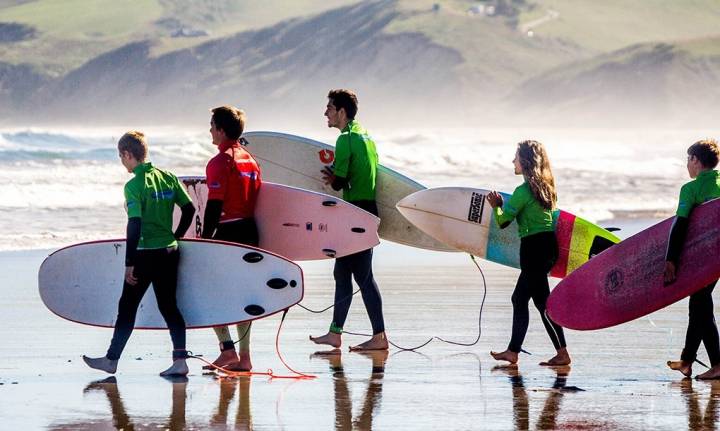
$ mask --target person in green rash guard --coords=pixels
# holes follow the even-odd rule
[[[689,224],[689,217],[694,207],[713,199],[720,197],[720,173],[714,169],[720,159],[720,148],[715,140],[707,139],[695,143],[688,148],[687,167],[688,174],[693,180],[682,186],[675,220],[669,237],[664,274],[664,281],[667,286],[676,280],[676,271]],[[714,308],[712,296],[717,280],[716,280],[689,297],[689,318],[684,347],[679,361],[668,361],[667,365],[672,369],[680,372],[688,378],[692,373],[692,365],[695,360],[701,341],[705,346],[711,366],[709,370],[696,376],[700,379],[720,379],[720,341],[714,315]]]
[[[546,302],[550,292],[547,276],[558,257],[558,245],[554,230],[552,214],[557,198],[553,176],[547,154],[543,145],[536,141],[523,141],[518,144],[516,153],[513,161],[516,175],[522,174],[525,180],[523,184],[516,188],[508,202],[504,203],[501,195],[495,191],[488,194],[487,199],[493,210],[495,220],[501,228],[505,228],[516,218],[518,226],[518,232],[521,239],[520,254],[520,266],[521,272],[512,296],[513,312],[512,336],[507,350],[498,353],[490,352],[494,359],[509,362],[513,364],[517,363],[529,323],[528,303],[531,298],[539,312],[544,326],[557,352],[554,357],[539,365],[568,365],[571,361],[566,345],[563,329],[549,318],[546,311]]]
[[[378,163],[378,157],[374,141],[355,119],[358,103],[356,95],[352,91],[341,89],[329,91],[325,114],[329,126],[342,131],[336,142],[334,169],[327,167],[323,172],[325,183],[331,186],[335,191],[343,190],[343,199],[374,215],[378,215],[376,200],[376,183]],[[373,276],[372,267],[373,248],[370,249],[336,259],[333,273],[336,286],[333,319],[327,334],[317,337],[309,337],[313,342],[339,348],[344,325],[352,300],[352,278],[354,278],[360,289],[373,331],[372,339],[353,347],[349,350],[388,350],[388,343],[385,332],[381,295]]]
[[[105,357],[91,358],[83,355],[83,359],[88,366],[112,374],[116,372],[118,361],[133,330],[138,307],[148,288],[152,284],[158,307],[169,329],[173,346],[173,364],[159,375],[163,376],[188,375],[185,327],[185,321],[177,306],[176,294],[179,253],[177,239],[182,238],[191,224],[195,209],[187,192],[173,174],[156,168],[149,162],[145,161],[147,154],[147,144],[143,132],[131,131],[122,136],[118,143],[118,151],[122,165],[135,176],[125,185],[124,191],[128,218],[124,284],[118,307],[118,313],[110,346]],[[172,231],[174,205],[180,206],[182,211],[181,219],[176,230]]]

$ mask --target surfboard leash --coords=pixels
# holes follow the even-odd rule
[[[280,334],[284,321],[289,309],[285,309],[283,312],[276,336],[275,342],[276,352],[281,362],[290,372],[294,373],[294,375],[281,375],[275,374],[273,370],[269,369],[265,372],[241,371],[234,371],[216,365],[210,362],[203,357],[195,355],[188,351],[188,358],[200,360],[202,362],[212,367],[212,369],[221,372],[227,377],[256,376],[266,376],[275,379],[315,379],[317,376],[297,371],[288,365],[280,352],[279,343]],[[249,331],[249,326],[244,335],[238,341],[242,340],[246,336]]]
[[[314,310],[304,306],[302,304],[298,303],[297,305],[303,309],[307,311],[312,313],[319,314],[324,312],[334,307],[337,302],[334,302],[334,303],[321,310]],[[359,287],[357,290],[350,295],[347,296],[338,301],[339,302],[345,301],[360,292],[360,291]]]
[[[487,293],[487,288],[486,279],[483,271],[480,266],[475,259],[474,255],[470,254],[469,256],[479,271],[481,275],[483,283],[483,295],[479,312],[478,323],[478,334],[476,339],[471,343],[467,343],[448,340],[442,338],[438,336],[433,337],[440,341],[449,344],[469,347],[476,345],[479,341],[481,337],[482,331],[481,323],[483,311]]]

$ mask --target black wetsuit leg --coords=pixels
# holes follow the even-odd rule
[[[352,277],[359,287],[373,330],[373,334],[383,333],[385,329],[382,308],[382,301],[378,286],[374,279],[372,268],[373,249],[369,249],[358,253],[336,259],[334,270],[334,276],[336,284],[335,295],[335,308],[333,314],[333,323],[338,327],[343,328],[352,300]]]
[[[138,281],[135,286],[124,283],[123,290],[118,307],[118,312],[112,340],[106,356],[110,359],[119,359],[126,344],[133,331],[138,307],[149,286],[152,282],[159,309],[169,328],[174,350],[185,350],[185,322],[177,306],[176,294],[179,253],[178,249],[163,249],[139,250],[137,254],[134,273]]]
[[[259,243],[259,236],[257,226],[254,218],[247,218],[230,222],[220,223],[218,226],[213,239],[248,245],[257,247]]]
[[[546,312],[546,302],[550,292],[547,274],[555,263],[558,257],[558,247],[555,232],[541,232],[521,239],[520,256],[521,273],[512,296],[513,312],[512,336],[507,350],[520,353],[529,323],[529,315],[528,304],[531,297],[540,314],[543,324],[555,348],[558,349],[566,346],[563,329],[549,318]]]
[[[712,367],[713,366],[720,364],[720,341],[717,327],[714,315],[714,307],[712,297],[712,293],[717,282],[712,283],[690,296],[689,305],[689,319],[684,348],[681,355],[681,360],[688,362],[692,362],[695,360],[701,341],[704,343]]]

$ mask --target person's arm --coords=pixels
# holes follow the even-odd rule
[[[499,193],[495,192],[499,198],[499,205],[493,205],[493,201],[489,203],[493,206],[493,211],[495,220],[500,228],[503,229],[509,226],[521,210],[522,210],[526,203],[525,194],[521,188],[523,186],[516,188],[508,202],[504,203]]]
[[[125,277],[125,281],[131,285],[135,285],[138,281],[134,275],[134,269],[138,244],[141,237],[142,227],[142,212],[143,190],[138,188],[135,183],[127,183],[124,189],[125,202],[128,218],[126,230]]]
[[[134,266],[136,253],[141,234],[142,221],[140,217],[132,217],[128,219],[126,231],[126,245],[125,267]]]
[[[666,253],[664,273],[664,284],[670,284],[674,282],[676,278],[676,271],[679,263],[679,259],[686,237],[689,224],[689,216],[693,206],[690,188],[686,185],[681,188],[679,201],[675,219],[670,232]]]
[[[178,225],[174,233],[174,237],[177,239],[184,237],[193,220],[193,217],[196,211],[194,206],[191,201],[181,206],[181,217]]]
[[[327,166],[322,170],[324,182],[329,185],[336,191],[339,191],[349,186],[349,182],[347,178],[335,175],[332,167]]]
[[[234,163],[233,159],[222,157],[216,157],[209,162],[206,169],[206,179],[208,187],[208,199],[203,219],[203,227],[200,238],[211,239],[214,235],[222,214],[228,179],[228,163]]]
[[[341,134],[336,141],[335,158],[333,168],[325,167],[323,171],[325,183],[330,185],[335,191],[339,191],[349,186],[349,182],[350,172],[349,173],[351,155],[350,150],[350,140],[353,138],[351,133]]]
[[[177,239],[184,237],[193,220],[193,216],[195,213],[195,208],[185,186],[181,183],[179,179],[175,178],[175,202],[181,209],[181,217],[173,236]]]
[[[222,200],[213,199],[207,201],[203,223],[203,229],[201,234],[201,238],[208,239],[212,238],[219,223],[222,212],[223,204]]]

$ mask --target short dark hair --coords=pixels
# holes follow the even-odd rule
[[[328,97],[337,110],[344,109],[347,116],[350,120],[354,119],[358,110],[358,100],[356,95],[353,91],[345,89],[335,89],[328,92]]]
[[[148,145],[144,133],[137,131],[129,131],[120,138],[118,142],[118,150],[121,152],[129,152],[136,160],[141,162],[145,160],[148,152]]]
[[[696,157],[704,167],[712,169],[716,167],[720,159],[720,148],[717,141],[714,139],[705,139],[696,142],[689,147],[687,151],[687,155]]]
[[[218,130],[223,130],[228,139],[235,140],[239,139],[244,130],[245,124],[245,115],[244,111],[235,107],[226,105],[212,109],[212,120]]]

